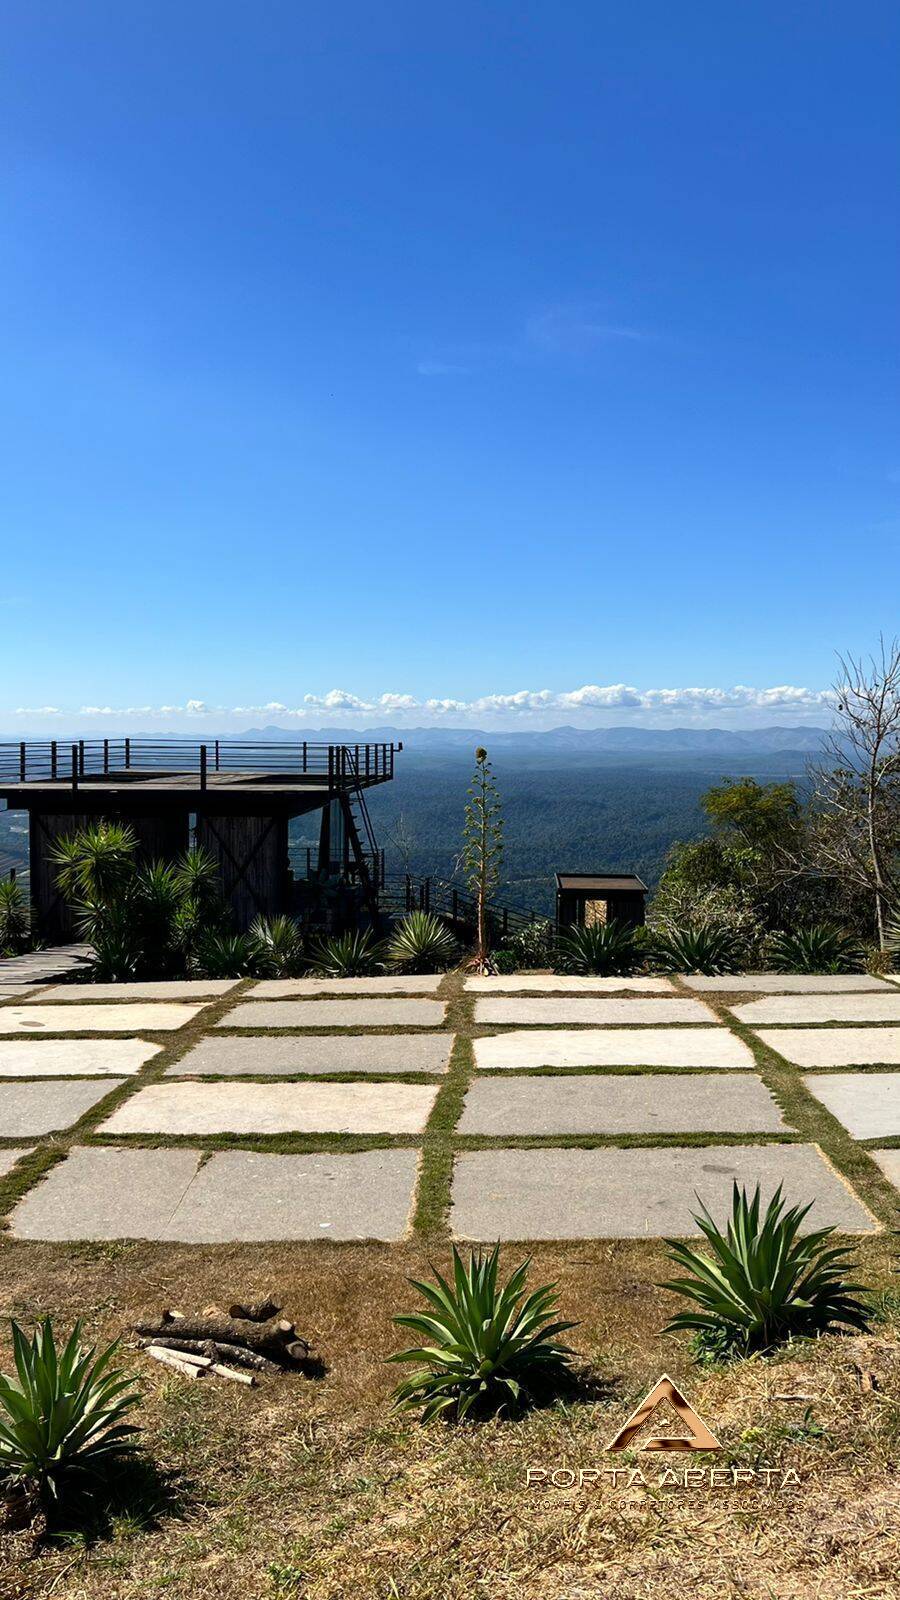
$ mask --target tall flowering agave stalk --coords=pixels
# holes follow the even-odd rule
[[[397,1409],[422,1408],[423,1423],[441,1415],[450,1421],[519,1410],[540,1391],[551,1388],[566,1376],[572,1351],[556,1339],[575,1324],[558,1320],[555,1285],[543,1285],[529,1294],[525,1289],[530,1264],[527,1260],[514,1270],[504,1285],[498,1283],[499,1249],[498,1245],[487,1255],[473,1250],[465,1263],[454,1246],[452,1284],[436,1272],[436,1283],[408,1280],[427,1303],[427,1310],[394,1317],[396,1325],[411,1329],[422,1342],[389,1358],[395,1362],[416,1364],[416,1370],[394,1390]]]

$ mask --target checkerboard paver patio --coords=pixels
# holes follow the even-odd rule
[[[446,1007],[443,1002],[431,999],[375,997],[347,999],[302,999],[263,1001],[249,1000],[234,1007],[219,1023],[219,1027],[307,1029],[312,1028],[356,1028],[379,1027],[402,1028],[414,1027],[437,1028],[444,1023]]]
[[[721,1225],[729,1211],[733,1182],[751,1188],[759,1182],[769,1194],[781,1183],[789,1203],[816,1201],[806,1226],[813,1228],[831,1224],[857,1234],[875,1230],[875,1220],[814,1147],[802,1145],[715,1145],[691,1148],[623,1149],[495,1149],[460,1153],[456,1156],[452,1190],[451,1229],[455,1238],[478,1240],[601,1238],[649,1238],[695,1234],[698,1192]]]
[[[770,996],[734,1006],[734,1015],[738,1020],[754,1026],[773,1024],[795,1025],[800,1024],[861,1023],[900,1023],[900,993],[885,986],[883,993],[791,995]]]
[[[135,1001],[121,1004],[68,1003],[42,1004],[29,1003],[0,1007],[0,1035],[26,1035],[77,1033],[121,1033],[170,1032],[181,1029],[196,1018],[202,1008],[195,1004]]]
[[[97,1103],[121,1086],[123,1079],[8,1081],[0,1082],[0,1139],[37,1137],[69,1128]]]
[[[856,1138],[862,1140],[900,1136],[900,1072],[861,1072],[857,1073],[832,1073],[806,1076],[804,1081],[807,1088],[843,1125]]]
[[[0,995],[0,1177],[14,1169],[28,1145],[51,1135],[69,1150],[20,1200],[11,1218],[14,1237],[54,1239],[139,1238],[203,1243],[271,1239],[401,1239],[415,1210],[418,1166],[440,1156],[452,1178],[453,1227],[462,1238],[642,1237],[689,1230],[696,1190],[712,1205],[724,1204],[732,1179],[773,1189],[783,1178],[789,1198],[818,1201],[811,1220],[865,1232],[876,1224],[807,1133],[791,1126],[770,1089],[770,1070],[716,1008],[720,997],[779,1012],[769,1027],[753,1012],[755,1036],[778,1052],[803,1095],[802,1067],[814,1067],[806,1088],[825,1105],[848,1077],[851,1106],[869,1120],[841,1119],[861,1138],[890,1141],[900,1073],[828,1071],[846,1066],[892,1066],[900,1027],[857,1016],[857,1008],[900,1006],[900,993],[887,985],[758,991],[759,1001],[745,1003],[739,975],[720,990],[697,987],[692,998],[670,980],[565,980],[556,975],[512,975],[513,986],[438,975],[404,990],[374,979],[352,984],[280,980],[175,991],[163,985],[44,986],[22,1000]],[[892,1183],[898,1166],[887,1149],[877,1156]],[[826,1020],[804,1021],[796,1012],[825,1006]],[[510,1141],[533,1139],[540,1148],[509,1148]],[[447,1108],[462,1104],[461,1116],[448,1127]],[[462,1035],[457,1053],[446,1007]],[[240,1140],[241,1148],[221,1150],[222,1138]],[[66,1133],[84,1115],[87,1133]],[[261,1144],[278,1136],[278,1152]]]
[[[714,1024],[717,1019],[703,1003],[695,999],[678,997],[665,998],[630,996],[615,998],[574,996],[565,998],[499,997],[478,997],[475,1004],[475,1020],[478,1025],[540,1026],[581,1024],[591,1026],[623,1024],[656,1026],[676,1024]]]
[[[739,1073],[726,1082],[720,1074],[634,1076],[589,1074],[564,1077],[492,1077],[476,1079],[468,1088],[459,1133],[510,1136],[534,1134],[641,1134],[714,1132],[775,1133],[785,1131],[785,1122],[772,1096],[757,1077]]]
[[[401,1239],[408,1230],[414,1198],[417,1152],[407,1149],[297,1155],[273,1155],[250,1151],[217,1152],[201,1167],[199,1149],[151,1150],[87,1148],[75,1150],[22,1199],[11,1217],[11,1231],[14,1238],[38,1240],[82,1240],[128,1238],[205,1243],[252,1242],[285,1239]]]
[[[750,1048],[725,1028],[610,1028],[602,1029],[534,1029],[516,1030],[474,1040],[475,1066],[480,1069],[518,1071],[546,1067],[569,1068],[614,1066],[749,1069],[755,1064]]]
[[[297,1132],[368,1134],[407,1134],[422,1133],[437,1091],[433,1086],[392,1082],[304,1083],[214,1082],[168,1081],[143,1087],[112,1114],[100,1127],[100,1134],[237,1135]]]
[[[846,1066],[892,1065],[900,1067],[900,1028],[885,1026],[867,1027],[863,1026],[849,1027],[833,1026],[816,1028],[777,1028],[756,1030],[761,1041],[795,1065],[807,1068],[832,1068]]]
[[[418,1073],[444,1073],[448,1067],[453,1040],[449,1033],[420,1032],[416,1034],[260,1035],[233,1037],[223,1035],[204,1038],[166,1071],[166,1076],[280,1076],[366,1074],[376,1077]]]

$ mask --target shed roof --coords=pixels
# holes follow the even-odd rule
[[[557,888],[561,890],[593,892],[605,892],[628,891],[646,893],[647,887],[640,878],[633,874],[614,874],[556,873]]]

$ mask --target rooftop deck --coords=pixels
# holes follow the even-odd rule
[[[170,801],[183,806],[212,792],[216,800],[240,805],[255,798],[288,805],[321,804],[325,796],[368,788],[393,779],[395,753],[403,747],[389,743],[331,744],[300,740],[260,742],[235,740],[125,739],[62,741],[28,741],[0,744],[0,797],[13,809],[45,809],[54,802],[70,808],[74,794],[98,808],[108,801],[130,808],[150,800],[155,807]]]

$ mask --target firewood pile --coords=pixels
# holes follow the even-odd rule
[[[258,1303],[233,1303],[225,1314],[218,1306],[207,1307],[197,1315],[188,1315],[170,1308],[163,1309],[158,1320],[142,1320],[133,1325],[147,1356],[193,1380],[213,1376],[250,1386],[257,1384],[257,1375],[276,1375],[283,1372],[310,1372],[313,1366],[309,1343],[297,1334],[294,1323],[280,1317],[282,1306],[269,1296]]]

